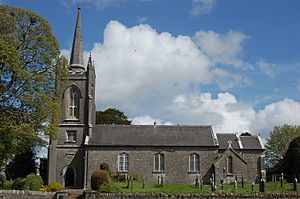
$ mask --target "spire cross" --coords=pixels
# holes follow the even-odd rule
[[[232,148],[232,144],[231,146],[232,142],[230,139],[228,142],[228,147],[231,148]]]

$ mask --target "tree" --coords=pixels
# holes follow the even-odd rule
[[[43,144],[42,140],[37,134],[42,132],[48,135],[53,135],[56,131],[58,114],[59,108],[56,93],[56,81],[57,75],[66,74],[59,72],[65,70],[63,64],[65,64],[64,59],[59,57],[59,47],[48,23],[43,17],[31,11],[23,9],[0,5],[0,170],[6,163],[15,154],[23,152],[39,144]]]
[[[283,159],[288,148],[289,144],[295,137],[300,136],[300,126],[284,125],[282,126],[276,126],[271,133],[271,135],[269,139],[267,139],[266,147],[266,151],[267,169],[273,169],[276,167],[282,168],[280,167],[282,166],[278,165],[276,165],[282,161],[279,161]]]
[[[36,173],[36,162],[35,164],[36,156],[34,150],[29,150],[21,154],[16,155],[14,159],[6,166],[5,172],[7,179],[15,179],[19,177],[20,178],[24,178],[31,173],[37,174]]]
[[[100,124],[109,125],[113,124],[118,125],[129,125],[133,122],[132,121],[127,119],[127,117],[124,113],[117,109],[113,108],[109,108],[104,111],[97,111],[96,114],[96,124]]]
[[[291,182],[292,182],[294,178],[300,179],[300,136],[295,138],[290,142],[290,143],[287,151],[284,157],[283,162],[283,170],[288,181]]]

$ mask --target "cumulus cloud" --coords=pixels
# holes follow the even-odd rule
[[[248,131],[256,133],[261,133],[263,137],[267,137],[274,126],[283,125],[283,124],[300,125],[300,118],[297,116],[300,111],[300,103],[291,99],[286,99],[272,103],[257,111],[256,112],[251,105],[242,103],[237,100],[235,96],[229,93],[219,93],[217,97],[214,99],[210,93],[203,93],[201,94],[180,95],[175,97],[172,104],[168,108],[171,114],[173,122],[181,122],[189,124],[212,124],[217,132],[241,132]]]
[[[225,64],[246,69],[252,68],[251,64],[248,63],[243,60],[243,43],[251,37],[240,32],[234,31],[229,31],[228,33],[224,34],[217,33],[213,31],[199,31],[195,33],[193,38],[196,44],[211,60],[215,64]]]
[[[187,124],[202,125],[213,124],[217,132],[240,132],[245,131],[260,132],[265,136],[274,126],[285,123],[300,124],[300,118],[295,116],[300,110],[300,103],[289,98],[266,106],[259,110],[255,110],[252,105],[240,102],[233,93],[223,92],[214,97],[210,92],[202,93],[198,90],[204,84],[218,85],[222,91],[236,86],[250,84],[251,80],[246,76],[229,72],[220,66],[227,65],[233,65],[238,71],[248,66],[241,55],[243,50],[243,43],[249,36],[233,31],[226,34],[222,34],[211,31],[198,31],[193,38],[180,35],[176,37],[167,32],[159,33],[149,25],[142,24],[131,27],[127,27],[117,21],[110,21],[104,31],[104,38],[103,43],[95,43],[91,50],[97,73],[96,99],[97,109],[104,109],[112,106],[123,111],[133,120],[134,124],[153,124],[156,120],[157,124]],[[64,49],[63,54],[69,55],[68,51]],[[85,60],[89,52],[84,52]]]
[[[190,11],[190,15],[192,16],[196,16],[210,13],[210,12],[213,8],[215,4],[216,1],[214,0],[192,0],[192,9]]]
[[[272,64],[268,62],[264,59],[259,59],[256,64],[257,64],[261,71],[266,75],[272,78],[275,78],[275,72],[276,64]]]
[[[155,124],[162,125],[172,125],[172,123],[170,122],[164,122],[160,119],[156,118],[156,119],[151,117],[151,116],[146,115],[148,116],[138,116],[133,118],[132,120],[134,125],[151,125]]]

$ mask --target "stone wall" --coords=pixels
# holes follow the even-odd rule
[[[54,192],[44,192],[32,191],[28,191],[10,190],[0,190],[0,198],[7,199],[54,199],[56,195],[56,193]]]
[[[137,147],[139,148],[131,147],[96,147],[94,148],[90,148],[88,154],[88,187],[90,187],[90,179],[92,172],[99,169],[101,163],[108,163],[111,171],[116,173],[118,170],[118,155],[124,152],[128,154],[129,160],[129,173],[138,173],[140,178],[145,177],[146,183],[154,183],[158,181],[158,173],[160,176],[160,173],[154,172],[154,155],[157,153],[163,153],[165,157],[165,169],[163,173],[165,183],[185,183],[191,184],[195,182],[196,176],[198,174],[189,172],[189,155],[193,153],[199,154],[200,160],[200,176],[207,184],[211,175],[211,166],[218,154],[217,149],[212,147],[211,148],[197,147]]]
[[[299,196],[292,194],[277,194],[263,195],[259,194],[253,195],[240,195],[226,194],[222,195],[220,194],[202,195],[190,194],[170,195],[162,193],[154,194],[101,194],[92,192],[88,192],[86,193],[85,194],[85,199],[208,199],[206,198],[215,199],[258,199],[256,198],[265,199],[263,198],[270,199],[297,199],[300,197]]]

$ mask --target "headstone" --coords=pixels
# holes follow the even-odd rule
[[[220,181],[222,191],[224,187],[224,180],[222,179]]]
[[[241,181],[242,185],[242,188],[244,188],[244,178],[242,174],[242,183]]]
[[[214,183],[215,184],[216,184],[215,179],[215,174],[213,172],[212,176],[212,180]]]
[[[262,179],[260,180],[259,189],[260,192],[265,192],[265,181],[266,180]]]
[[[133,190],[133,178],[130,178],[130,191],[132,194]]]
[[[215,184],[213,180],[212,179],[211,177],[210,179],[211,187],[211,191],[214,192],[215,190]]]
[[[146,188],[145,187],[145,176],[143,176],[143,178],[142,189]]]
[[[293,191],[297,191],[297,178],[295,178],[293,182]]]
[[[235,178],[234,183],[234,189],[236,192],[237,188],[237,180]]]
[[[281,188],[283,188],[283,183],[284,177],[283,173],[281,173],[280,180]]]
[[[252,186],[252,192],[253,192],[255,187],[255,183],[253,181],[251,188]]]
[[[203,190],[203,180],[200,180],[200,189]]]

